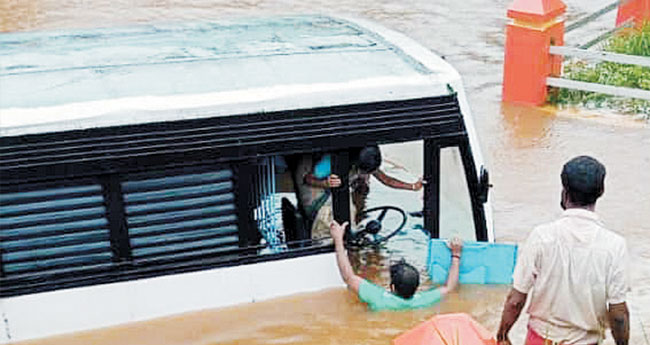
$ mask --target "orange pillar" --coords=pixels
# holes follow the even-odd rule
[[[554,45],[564,45],[564,22],[561,16],[565,11],[566,5],[560,0],[516,0],[508,9],[508,16],[512,21],[507,25],[502,96],[502,100],[508,102],[532,105],[541,105],[545,103],[547,95],[546,77],[561,74],[562,57],[549,55],[549,46]]]
[[[618,27],[626,23],[631,20],[633,21],[636,27],[641,27],[644,22],[650,21],[650,0],[622,0],[619,2],[618,15],[617,13],[616,26]]]

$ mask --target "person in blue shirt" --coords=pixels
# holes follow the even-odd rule
[[[372,311],[387,310],[403,310],[429,307],[435,305],[450,292],[457,288],[459,277],[459,268],[463,242],[456,238],[450,241],[449,246],[452,253],[452,261],[446,282],[443,286],[424,292],[416,292],[419,285],[419,272],[412,266],[402,260],[390,267],[391,282],[389,291],[362,278],[355,274],[350,263],[345,249],[343,237],[348,223],[340,224],[334,221],[330,224],[330,233],[334,242],[337,264],[341,275],[348,288],[357,294],[360,300],[368,305]]]

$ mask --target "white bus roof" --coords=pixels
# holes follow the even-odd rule
[[[460,80],[458,73],[445,61],[405,36],[365,21],[313,15],[195,23],[152,25],[117,28],[0,34],[0,136],[7,136],[230,115],[445,95],[450,93],[446,85]]]

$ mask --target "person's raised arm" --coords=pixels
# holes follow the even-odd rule
[[[452,259],[451,264],[446,282],[440,289],[441,295],[445,295],[453,291],[457,288],[459,279],[459,269],[462,250],[462,242],[459,238],[455,238],[450,241],[448,245],[451,250],[452,254]]]
[[[373,174],[381,183],[392,188],[400,189],[417,191],[421,189],[425,183],[422,178],[419,178],[417,182],[413,183],[408,183],[397,179],[385,174],[381,169],[377,169]]]
[[[612,335],[615,341],[615,345],[627,345],[629,340],[629,312],[627,306],[625,302],[617,304],[609,304],[608,312],[608,316]]]
[[[348,287],[351,290],[358,294],[360,285],[362,281],[362,278],[356,275],[349,261],[345,247],[343,238],[348,222],[346,222],[341,225],[334,221],[330,225],[330,233],[334,241],[337,263],[341,276]]]

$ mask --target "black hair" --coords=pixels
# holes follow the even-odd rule
[[[361,171],[365,173],[370,173],[376,171],[380,166],[382,161],[381,152],[377,144],[372,146],[367,146],[361,149],[358,154],[358,166]]]
[[[391,285],[393,285],[396,295],[405,299],[408,299],[412,297],[416,291],[419,284],[419,272],[411,265],[407,263],[403,259],[395,264],[391,265],[390,269],[391,281]]]
[[[562,184],[568,195],[569,200],[573,203],[580,206],[586,206],[595,204],[596,200],[604,193],[604,181],[606,173],[605,167],[597,160],[589,156],[579,156],[570,160],[564,166],[561,175]]]

